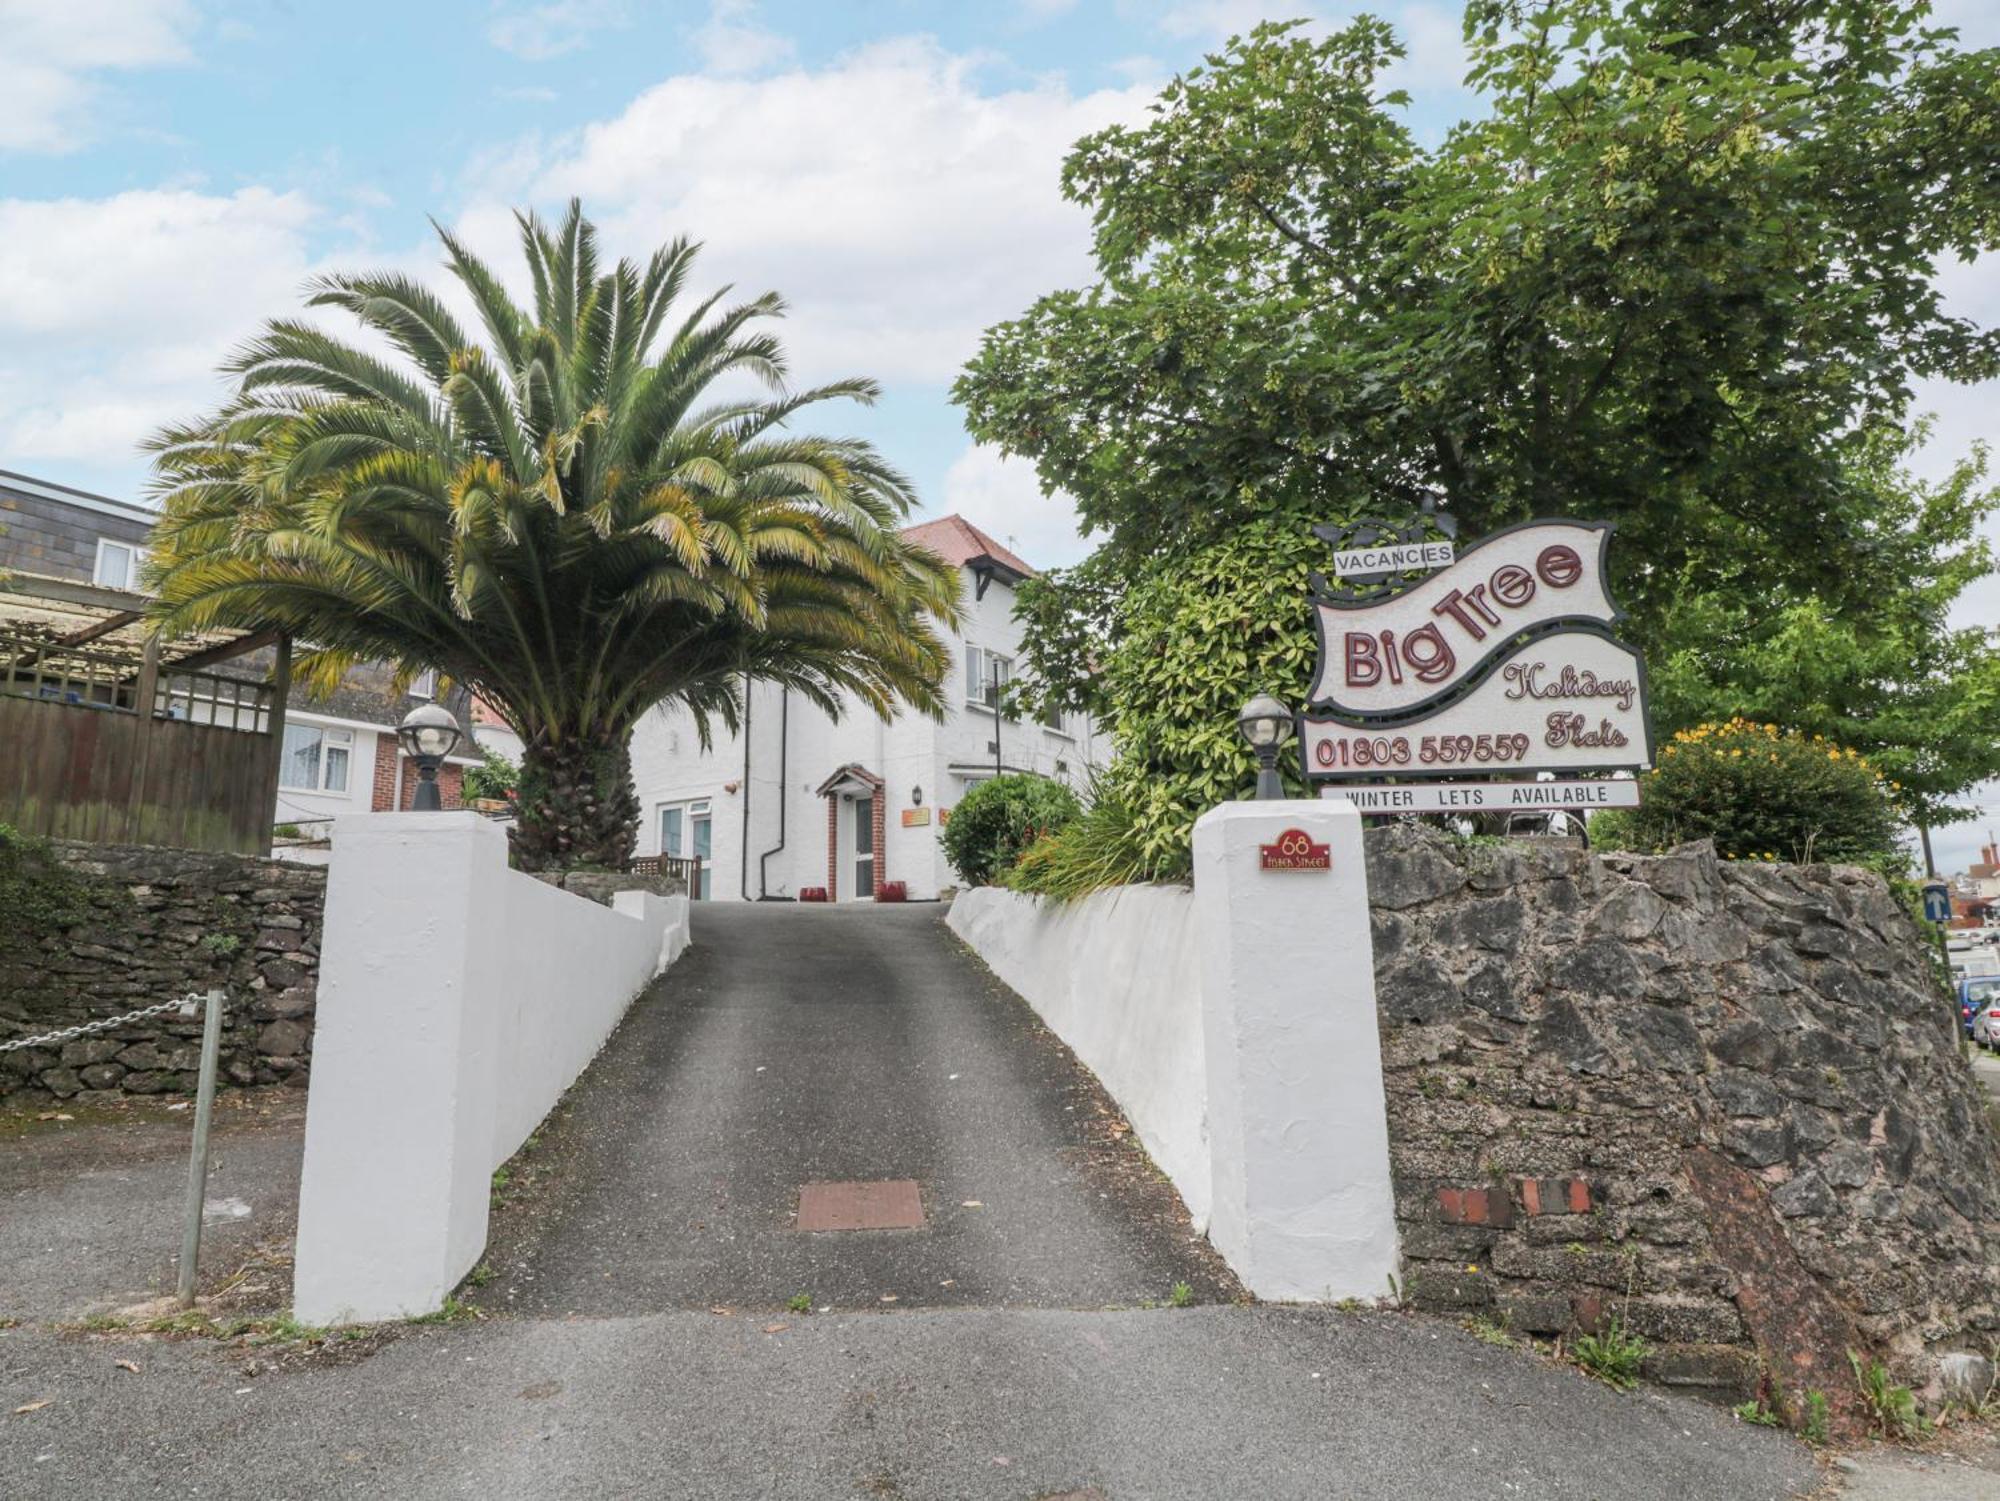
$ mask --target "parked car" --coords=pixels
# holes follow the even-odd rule
[[[1959,1000],[1962,1018],[1968,1034],[1973,1040],[1988,1048],[2000,1046],[2000,975],[1967,977],[1959,983]]]

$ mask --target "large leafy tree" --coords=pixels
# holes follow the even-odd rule
[[[359,659],[388,659],[406,675],[434,667],[491,702],[525,743],[514,854],[523,867],[621,863],[632,852],[636,814],[628,751],[631,727],[649,707],[671,702],[734,724],[745,678],[779,682],[837,714],[849,694],[886,716],[898,702],[935,714],[950,654],[937,628],[959,611],[956,572],[898,534],[914,499],[907,481],[863,441],[797,432],[792,419],[830,400],[874,398],[867,380],[789,391],[780,341],[760,325],[783,310],[776,295],[725,306],[726,290],[680,307],[696,247],[677,240],[644,262],[600,266],[594,229],[574,202],[560,225],[519,218],[533,301],[519,306],[490,267],[441,230],[448,266],[476,310],[485,337],[472,338],[438,295],[394,274],[328,276],[311,303],[344,310],[392,354],[339,340],[308,321],[275,321],[228,363],[236,394],[216,415],[161,433],[154,443],[162,510],[150,566],[166,626],[280,625],[310,646],[301,671],[322,684]]]
[[[1983,633],[1936,642],[1944,606],[1990,561],[1970,538],[1994,497],[1975,483],[1955,488],[1946,526],[1900,502],[1880,459],[1906,452],[1914,381],[2000,377],[2000,337],[1948,312],[1935,286],[1941,263],[2000,245],[2000,51],[1960,51],[1918,0],[1471,0],[1465,12],[1471,83],[1487,107],[1427,149],[1409,132],[1383,75],[1402,50],[1388,26],[1366,17],[1320,38],[1288,25],[1263,25],[1164,90],[1151,121],[1086,137],[1064,165],[1064,191],[1093,213],[1098,280],[1053,294],[990,333],[955,388],[975,435],[1031,460],[1109,540],[1087,566],[1029,589],[1031,659],[1057,692],[1102,698],[1124,590],[1176,572],[1203,549],[1264,517],[1404,513],[1434,495],[1468,538],[1537,513],[1616,520],[1614,584],[1641,647],[1674,666],[1667,721],[1756,698],[1740,643],[1780,654],[1811,647],[1770,627],[1779,612],[1829,622],[1858,652],[1819,697],[1799,682],[1797,721],[1866,718],[1936,773],[1924,778],[1926,805],[1993,770],[2000,729],[1968,674],[1991,646]],[[1923,749],[1946,702],[1985,719],[1950,733],[1972,756]]]

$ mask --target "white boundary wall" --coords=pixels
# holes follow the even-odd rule
[[[353,815],[337,820],[326,902],[295,1266],[294,1312],[308,1324],[393,1319],[435,1311],[485,1250],[491,1172],[510,1156],[599,1050],[639,991],[683,951],[689,940],[688,899],[625,891],[609,909],[508,869],[506,834],[497,824],[463,813]]]
[[[1360,820],[1351,802],[1336,799],[1226,804],[1203,816],[1195,830],[1195,890],[1129,886],[1066,905],[986,887],[961,893],[949,913],[949,924],[1096,1073],[1216,1247],[1256,1297],[1286,1302],[1391,1296],[1398,1258]],[[1329,871],[1263,871],[1258,849],[1293,828],[1330,847]]]
[[[1191,890],[1168,886],[1134,886],[1102,891],[1068,905],[987,886],[961,891],[950,908],[948,924],[1094,1073],[1121,1107],[1141,1142],[1179,1190],[1199,1230],[1207,1228],[1210,1206],[1210,1172],[1199,960]]]

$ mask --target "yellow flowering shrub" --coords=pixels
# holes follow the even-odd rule
[[[1858,754],[1823,737],[1738,718],[1679,731],[1660,751],[1655,769],[1640,778],[1640,808],[1600,816],[1591,823],[1593,842],[1612,847],[1658,850],[1695,839],[1712,838],[1720,855],[1734,860],[1852,862],[1895,871],[1905,863],[1895,838],[1899,821],[1894,798],[1899,789]]]

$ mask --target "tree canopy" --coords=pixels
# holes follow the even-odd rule
[[[1109,539],[1086,565],[1029,590],[1031,660],[1054,692],[1107,707],[1099,664],[1122,628],[1125,593],[1257,521],[1407,513],[1431,496],[1469,538],[1536,514],[1613,520],[1613,587],[1656,671],[1663,729],[1739,712],[1854,730],[1927,816],[2000,759],[1988,636],[1943,630],[1951,599],[1992,564],[1975,530],[1994,505],[1979,455],[1948,484],[1916,489],[1899,474],[1915,433],[1914,382],[2000,376],[2000,336],[1946,310],[1936,283],[1941,264],[2000,246],[2000,52],[1960,50],[1917,0],[1471,0],[1464,15],[1472,84],[1487,108],[1426,148],[1402,121],[1407,100],[1382,82],[1403,49],[1389,26],[1366,16],[1321,37],[1295,24],[1263,24],[1165,88],[1148,123],[1087,136],[1064,164],[1064,192],[1092,212],[1098,277],[992,329],[954,388],[976,436],[1034,461],[1045,486],[1074,494],[1082,521]]]
[[[1646,618],[1663,594],[1736,580],[1749,557],[1762,575],[1840,599],[1869,587],[1841,552],[1872,520],[1848,459],[1877,429],[1905,424],[1915,378],[2000,376],[2000,338],[1945,311],[1933,278],[1940,260],[2000,244],[2000,61],[1922,25],[1926,5],[1849,0],[1744,5],[1681,0],[1565,0],[1539,5],[1474,0],[1466,12],[1471,78],[1491,107],[1427,151],[1414,141],[1381,75],[1402,50],[1388,26],[1367,17],[1316,41],[1292,25],[1265,24],[1165,90],[1149,125],[1111,128],[1080,141],[1063,169],[1064,191],[1092,211],[1100,279],[1091,288],[1053,293],[990,334],[955,388],[976,435],[1034,460],[1045,483],[1074,493],[1084,522],[1130,553],[1157,553],[1290,503],[1407,502],[1432,491],[1472,536],[1536,513],[1594,514],[1620,523],[1621,595]]]
[[[629,730],[646,709],[667,702],[734,724],[745,677],[780,682],[836,714],[850,695],[886,716],[899,703],[938,713],[950,649],[937,627],[958,617],[957,572],[898,533],[915,500],[907,481],[865,442],[794,431],[794,419],[831,401],[874,399],[869,380],[790,390],[782,346],[762,325],[783,311],[775,294],[728,305],[728,288],[682,305],[697,247],[679,239],[645,261],[600,265],[594,229],[574,202],[559,225],[519,216],[532,304],[519,306],[490,267],[440,229],[448,266],[477,311],[484,337],[475,339],[434,292],[399,274],[329,275],[309,300],[351,314],[373,342],[351,345],[302,320],[273,321],[226,365],[236,392],[217,414],[162,432],[154,442],[162,513],[149,566],[166,627],[281,626],[307,643],[306,678],[327,685],[357,659],[389,660],[407,677],[434,667],[489,702],[525,742],[514,853],[523,865],[621,864],[632,850],[637,807],[629,771]]]

